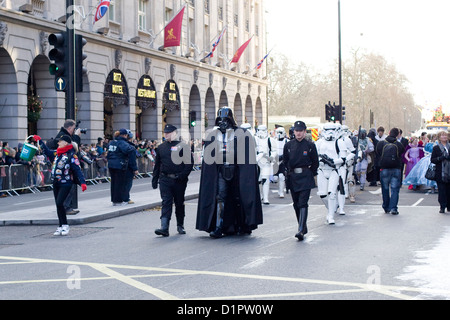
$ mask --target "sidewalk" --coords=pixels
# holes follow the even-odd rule
[[[84,193],[78,192],[78,214],[67,216],[69,225],[81,225],[134,213],[140,211],[157,207],[161,205],[160,189],[152,189],[151,184],[151,178],[134,179],[131,198],[135,203],[122,206],[113,206],[110,200],[110,184],[106,183],[95,185],[88,185],[88,190]],[[52,191],[47,191],[36,194],[28,194],[0,199],[0,226],[23,225],[53,225],[58,224],[57,214]],[[191,173],[185,195],[187,200],[198,198],[200,175],[200,171],[195,171]]]

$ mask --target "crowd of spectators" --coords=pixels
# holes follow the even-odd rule
[[[10,146],[7,141],[0,141],[0,190],[7,190],[6,183],[7,167],[13,165],[17,164],[26,166],[27,172],[31,172],[27,176],[26,182],[23,183],[29,186],[44,186],[45,176],[51,167],[51,164],[47,158],[41,150],[37,152],[31,161],[25,161],[19,157],[22,151],[23,143],[20,143],[16,146]],[[107,177],[107,156],[109,141],[107,138],[98,138],[97,143],[87,144],[83,144],[79,147],[79,151],[78,155],[80,159],[81,167],[85,176],[94,179],[101,179]],[[130,141],[135,147],[139,168],[146,169],[152,172],[158,144],[158,140],[138,140],[134,139]],[[1,197],[7,196],[2,192],[0,192]],[[30,142],[37,145],[34,141]]]

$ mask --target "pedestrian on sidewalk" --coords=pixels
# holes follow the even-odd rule
[[[127,193],[126,190],[126,176],[128,168],[131,167],[134,174],[138,173],[135,154],[135,148],[128,143],[128,129],[121,129],[115,133],[115,139],[110,142],[107,153],[108,170],[110,171],[111,181],[110,189],[111,193],[111,201],[115,207],[128,204],[128,200],[125,198]]]
[[[156,149],[155,165],[153,173],[152,184],[153,189],[158,188],[158,181],[162,200],[161,217],[161,228],[155,230],[156,235],[161,235],[165,237],[169,237],[169,226],[172,214],[172,207],[175,202],[175,212],[177,223],[177,230],[179,234],[185,234],[184,224],[185,212],[185,191],[187,186],[188,178],[193,168],[194,161],[190,146],[177,138],[177,128],[171,124],[167,124],[164,129],[165,142]]]
[[[86,183],[81,169],[79,160],[76,154],[78,152],[76,143],[72,144],[72,140],[69,135],[64,135],[57,139],[58,148],[56,150],[52,150],[44,144],[39,136],[35,135],[33,140],[37,141],[45,153],[53,163],[52,170],[53,190],[59,223],[58,229],[54,233],[55,236],[61,235],[64,236],[68,235],[70,229],[67,220],[67,213],[64,204],[68,194],[72,191],[72,186],[77,184],[81,186],[83,193],[87,188]]]
[[[448,131],[442,131],[437,134],[438,138],[438,144],[434,146],[431,156],[431,163],[436,164],[436,180],[438,188],[438,201],[440,205],[440,213],[445,213],[445,209],[447,208],[447,211],[450,211],[450,151],[450,145],[448,141]]]
[[[402,171],[401,169],[403,165],[402,156],[405,150],[404,146],[396,139],[399,134],[399,128],[392,128],[390,131],[389,136],[384,140],[377,143],[376,153],[379,157],[380,175],[383,202],[382,206],[385,212],[394,215],[399,215],[398,208],[399,193],[402,181]]]
[[[82,147],[81,146],[81,129],[77,127],[77,122],[72,119],[66,119],[63,125],[60,130],[57,134],[54,139],[48,140],[46,144],[51,150],[56,150],[58,147],[58,140],[63,136],[69,136],[72,141],[76,143],[78,148]],[[71,192],[69,192],[65,201],[64,206],[68,215],[74,215],[80,212],[79,210],[74,208],[74,202],[73,204],[74,195],[77,191],[76,188],[76,184],[72,188]],[[77,153],[78,158],[81,158],[81,155]]]

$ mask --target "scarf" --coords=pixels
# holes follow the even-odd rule
[[[450,161],[445,159],[442,162],[442,181],[445,183],[450,183]],[[439,142],[439,146],[441,150],[444,157],[447,157],[449,154],[449,152],[450,146],[448,142],[445,146],[440,143]]]
[[[57,155],[60,156],[65,153],[66,153],[72,149],[73,149],[73,145],[71,144],[64,147],[60,148],[57,149]]]

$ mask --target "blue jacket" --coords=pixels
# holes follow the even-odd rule
[[[129,167],[134,171],[138,170],[137,169],[136,159],[135,152],[136,152],[135,148],[130,145],[125,138],[120,136],[112,141],[109,145],[107,157],[108,163],[108,168],[112,169],[116,169],[125,170]]]

